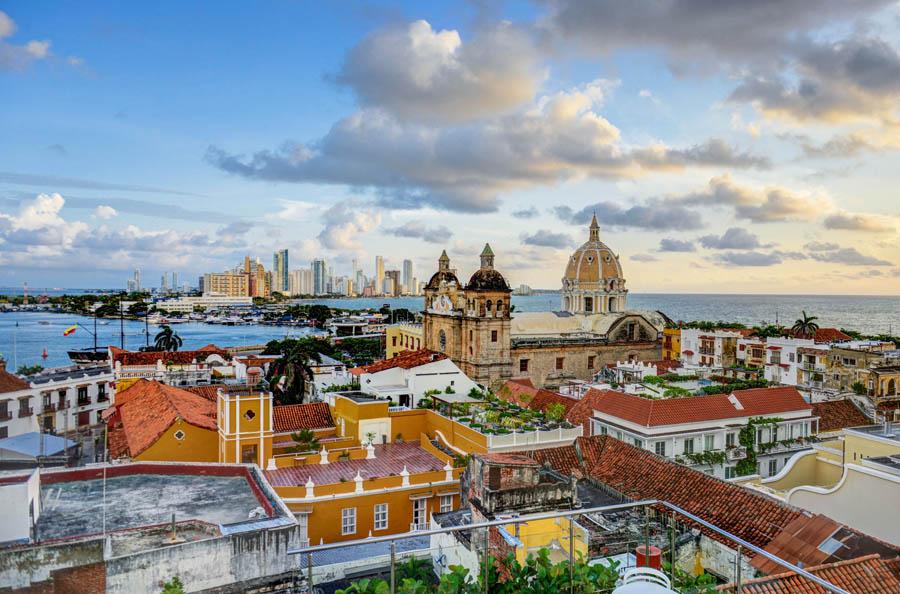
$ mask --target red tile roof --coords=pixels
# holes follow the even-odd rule
[[[541,464],[529,456],[522,454],[496,453],[484,453],[482,454],[476,454],[477,457],[489,463],[496,464],[520,466],[524,466]]]
[[[275,406],[273,410],[274,416],[274,429],[276,433],[282,433],[298,431],[305,429],[311,430],[333,428],[335,424],[327,403],[312,403]]]
[[[735,391],[730,395],[724,394],[655,400],[616,391],[604,391],[592,401],[592,409],[608,415],[647,427],[671,425],[686,423],[721,420],[731,418],[770,415],[798,411],[812,412],[812,408],[795,388],[787,387],[761,388]]]
[[[184,387],[183,389],[203,397],[213,402],[217,402],[218,390],[224,386],[223,384],[212,384],[208,385],[201,385]]]
[[[563,405],[566,415],[578,403],[576,399],[548,390],[534,387],[530,379],[514,379],[506,382],[497,393],[502,398],[534,411],[545,412],[548,406],[555,404]]]
[[[206,345],[200,349],[188,351],[129,351],[110,346],[109,350],[112,356],[113,363],[120,362],[124,365],[154,365],[161,359],[165,364],[169,362],[185,365],[196,361],[201,361],[211,354],[219,354],[227,359],[231,356],[228,352],[213,345]]]
[[[889,563],[882,560],[876,553],[850,560],[808,567],[807,571],[853,594],[882,594],[900,592],[900,583],[890,569]],[[827,590],[800,576],[793,572],[786,572],[766,577],[742,581],[742,594],[827,594]],[[733,583],[717,587],[717,591],[732,593],[737,590]]]
[[[0,369],[0,393],[9,393],[29,389],[30,385],[27,381],[18,376],[8,372],[4,369]]]
[[[352,482],[358,472],[365,479],[398,475],[405,466],[411,475],[425,472],[441,470],[447,464],[419,446],[418,442],[405,442],[380,445],[375,445],[375,460],[362,459],[331,462],[327,465],[311,464],[265,471],[266,478],[274,486],[302,486],[311,478],[316,485],[340,483],[341,479]]]
[[[836,431],[846,427],[851,427],[867,425],[873,423],[866,415],[849,400],[840,400],[812,404],[814,415],[819,417],[819,432]]]
[[[447,355],[424,349],[413,351],[405,351],[392,358],[378,361],[368,365],[351,369],[350,372],[355,375],[360,375],[366,373],[375,373],[386,370],[399,367],[405,369],[409,369],[441,360],[446,359]]]
[[[584,429],[584,435],[589,435],[591,431],[591,425],[590,420],[595,409],[595,404],[605,397],[610,390],[601,390],[591,389],[567,412],[566,420],[571,423],[577,425],[582,425]]]
[[[851,336],[835,328],[818,328],[815,333],[814,340],[817,343],[827,343],[847,341],[852,340]],[[787,333],[792,336],[798,336],[791,330]]]
[[[116,395],[115,411],[108,420],[110,424],[109,431],[110,454],[113,459],[126,456],[135,457],[152,445],[179,418],[188,423],[197,427],[213,431],[217,429],[215,403],[189,391],[153,381],[141,379],[125,390]]]

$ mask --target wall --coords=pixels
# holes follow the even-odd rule
[[[178,419],[148,448],[133,458],[139,461],[172,461],[195,462],[218,462],[218,433],[214,430],[197,427],[186,422],[181,419]],[[185,436],[183,440],[175,439],[175,433],[180,430],[184,432]]]
[[[895,510],[900,497],[900,477],[853,464],[848,464],[845,468],[844,475],[838,484],[831,488],[798,487],[789,492],[787,496],[788,503],[815,513],[820,513],[872,536],[900,546],[900,515],[887,510]]]
[[[35,582],[43,582],[49,580],[53,570],[99,562],[103,560],[103,541],[98,538],[80,541],[69,541],[47,545],[0,550],[0,587],[21,588]]]
[[[728,582],[733,582],[736,577],[735,564],[736,551],[728,546],[701,534],[698,544],[696,539],[678,549],[676,557],[676,564],[678,568],[689,573],[693,573],[699,552],[701,566],[707,571],[719,576]],[[756,576],[757,572],[746,556],[741,556],[741,574],[743,579],[749,579]]]
[[[530,377],[537,387],[555,387],[565,380],[570,379],[591,380],[594,374],[607,364],[619,361],[626,361],[633,357],[637,360],[646,361],[659,360],[661,356],[661,344],[657,342],[645,342],[641,343],[613,343],[603,344],[589,343],[577,345],[562,345],[551,347],[513,346],[510,355],[513,375],[517,377],[524,376]],[[519,372],[521,359],[529,359],[528,372]],[[564,357],[563,370],[556,370],[556,357]],[[593,366],[588,367],[589,356],[594,356]]]
[[[819,451],[813,450],[795,454],[786,466],[782,473],[765,481],[763,486],[780,491],[785,492],[795,487],[805,485],[829,486],[836,484],[840,479],[842,472],[842,467],[821,457]]]
[[[0,543],[25,539],[29,539],[31,535],[32,520],[29,510],[30,506],[34,505],[34,522],[40,517],[40,498],[39,494],[40,486],[39,471],[34,469],[28,479],[21,482],[0,484],[0,499],[3,503],[0,507]]]

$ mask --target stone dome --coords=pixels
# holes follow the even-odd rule
[[[471,277],[466,287],[467,290],[500,291],[510,291],[510,287],[501,273],[493,269],[478,269]]]
[[[589,228],[589,239],[570,256],[562,280],[562,311],[587,314],[625,311],[627,291],[621,265],[615,253],[599,239],[599,225],[595,214]]]
[[[619,279],[623,278],[621,266],[617,257],[609,247],[599,239],[596,232],[599,228],[594,217],[591,227],[590,239],[579,247],[569,258],[563,279],[564,284],[569,281],[581,284],[588,283],[598,283],[605,279]]]
[[[439,259],[439,265],[438,269],[432,276],[426,285],[426,289],[438,289],[442,283],[455,283],[458,287],[460,284],[455,272],[450,267],[450,261],[444,249]]]

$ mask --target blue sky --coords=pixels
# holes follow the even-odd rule
[[[603,239],[619,254],[632,291],[668,292],[849,293],[896,294],[900,288],[900,208],[897,203],[900,87],[899,10],[894,2],[865,1],[849,7],[838,1],[704,4],[695,0],[672,0],[649,9],[612,2],[549,1],[531,4],[423,3],[217,3],[215,10],[187,3],[5,2],[0,12],[0,285],[119,286],[136,266],[150,279],[169,269],[186,278],[235,265],[246,252],[270,264],[274,249],[289,247],[294,268],[324,256],[345,274],[355,257],[370,271],[375,254],[384,254],[390,268],[413,256],[419,277],[427,279],[442,248],[464,274],[473,270],[483,242],[492,242],[499,267],[512,283],[555,288],[569,253],[586,238],[585,217],[597,211]]]

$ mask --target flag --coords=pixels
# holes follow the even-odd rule
[[[65,329],[63,333],[63,336],[67,336],[74,333],[77,329],[77,325],[73,325]]]

